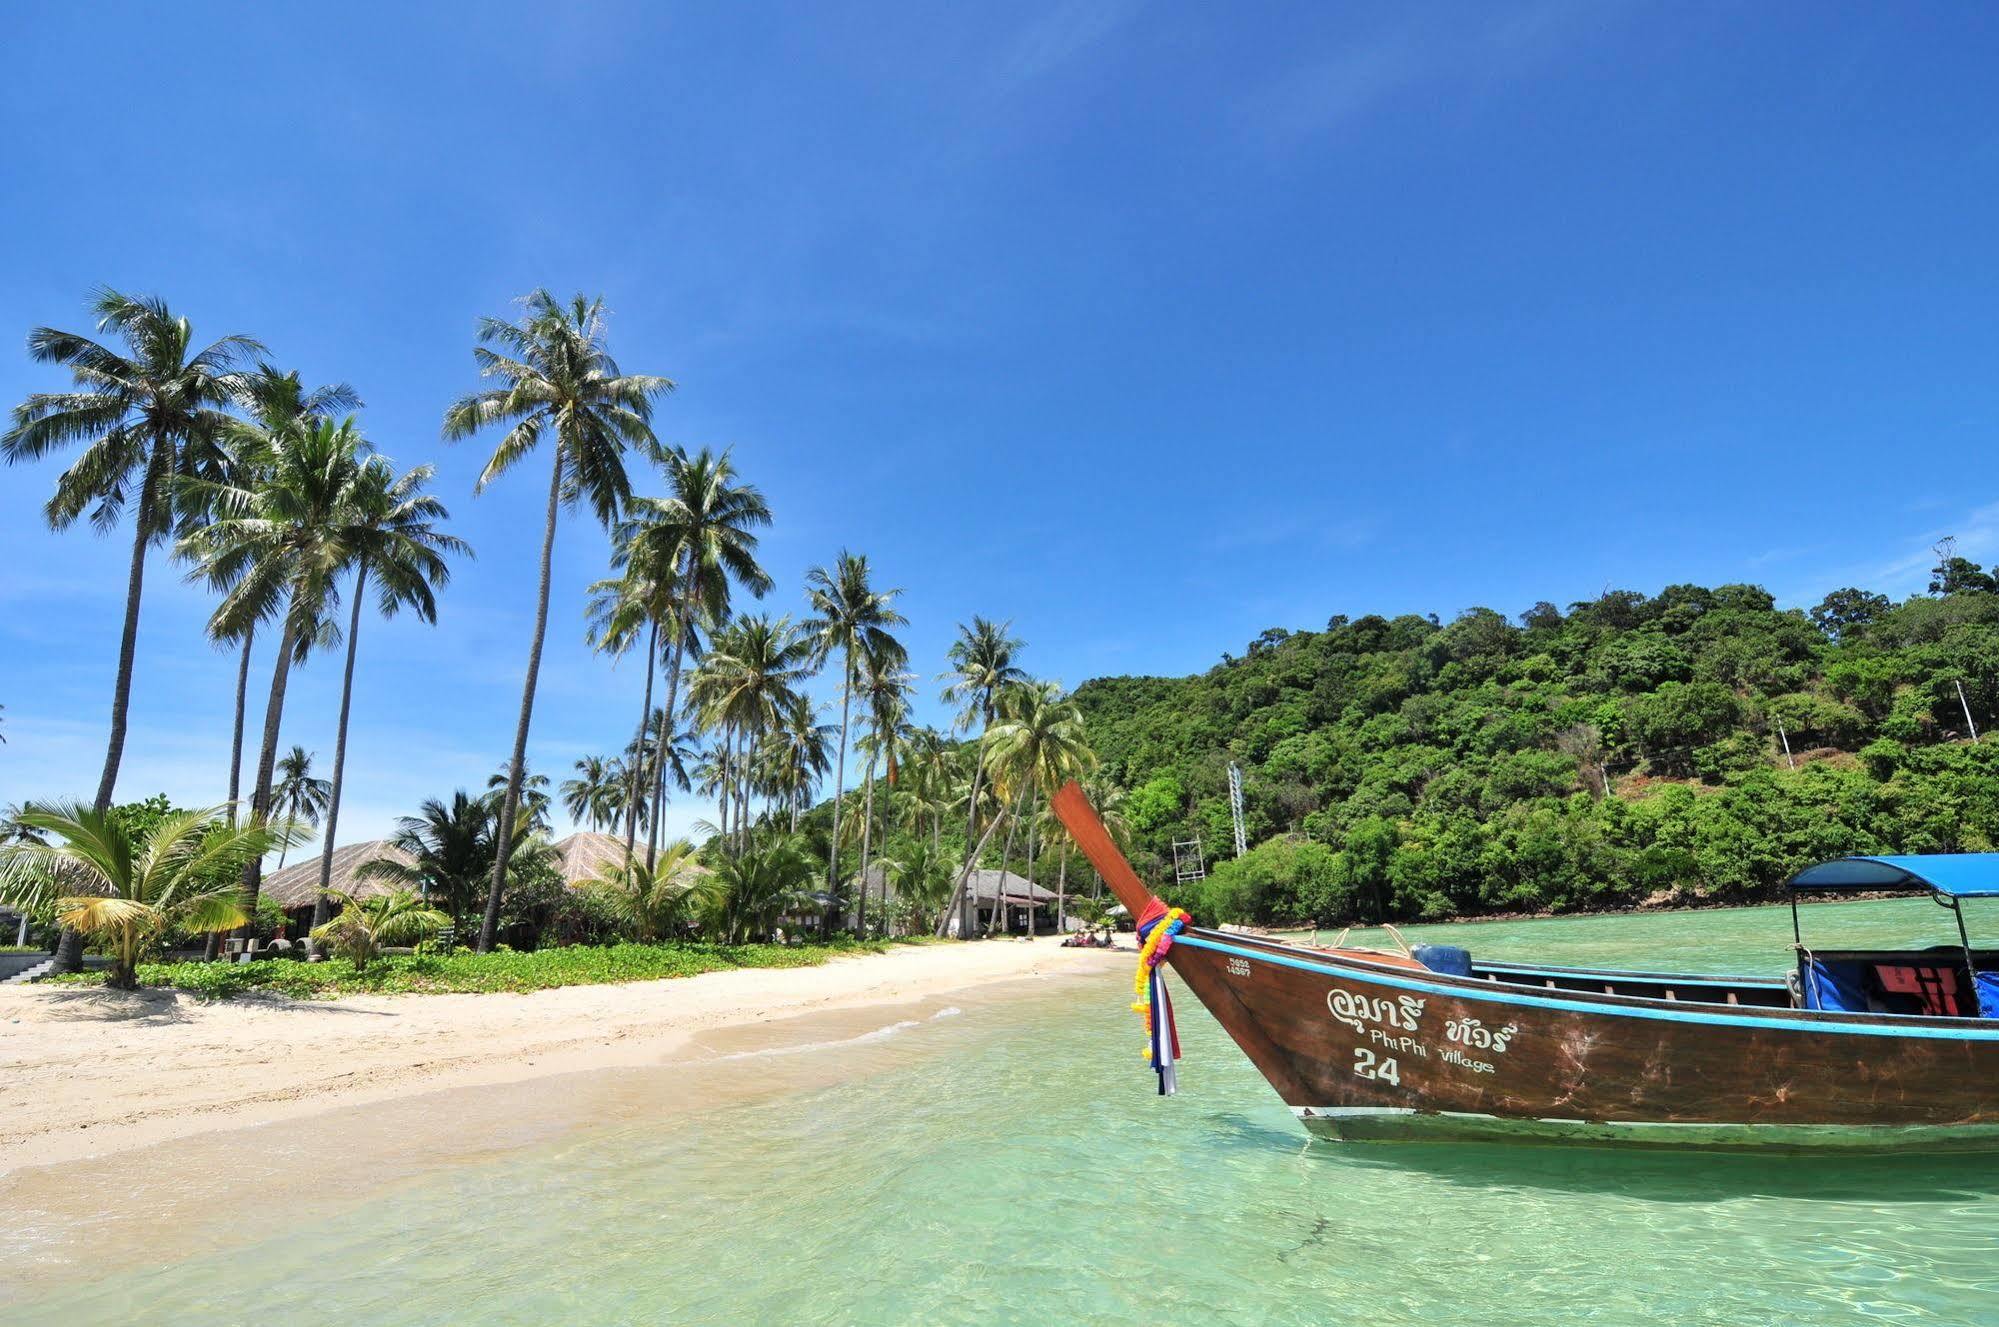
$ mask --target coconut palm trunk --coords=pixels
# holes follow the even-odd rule
[[[1066,937],[1066,871],[1069,852],[1069,842],[1065,835],[1063,840],[1058,875],[1058,937]]]
[[[165,439],[156,439],[134,516],[135,529],[129,563],[127,592],[105,762],[94,801],[94,810],[104,812],[111,806],[126,736],[147,547],[153,531],[153,509],[167,461]],[[60,932],[54,959],[54,971],[61,973],[82,971],[83,948],[82,935],[65,926]]]
[[[862,835],[859,874],[860,885],[857,918],[857,929],[861,938],[865,939],[867,934],[866,913],[868,886],[868,867],[871,842],[875,756],[871,752],[866,767]]]
[[[837,870],[839,854],[839,836],[841,801],[844,791],[844,758],[846,753],[850,715],[850,701],[855,682],[855,665],[851,647],[845,653],[845,674],[842,698],[840,734],[836,764],[836,783],[832,814],[832,829],[829,851],[829,891],[837,896],[838,890]]]
[[[171,446],[164,437],[156,435],[134,517],[135,528],[129,563],[127,592],[106,757],[93,807],[101,813],[111,806],[126,737],[147,546],[155,532],[154,520],[159,491],[171,461]]]
[[[625,859],[630,861],[634,853],[639,809],[641,776],[644,772],[646,738],[652,711],[652,695],[654,675],[657,665],[657,622],[649,626],[646,652],[644,696],[628,779],[625,845]],[[654,761],[660,761],[662,753],[655,750]]]
[[[235,703],[229,776],[228,780],[229,822],[233,828],[237,823],[239,816],[240,781],[247,698],[247,689],[253,650],[254,634],[252,630],[245,633],[240,654],[235,693]]]
[[[1031,938],[1035,933],[1035,914],[1036,908],[1033,891],[1033,873],[1035,857],[1035,813],[1038,802],[1038,792],[1030,794],[1026,825],[1026,878],[1028,882],[1027,933]]]
[[[552,468],[540,556],[537,608],[521,703],[509,769],[509,777],[498,820],[494,863],[477,948],[480,953],[490,952],[495,941],[506,876],[512,854],[515,823],[519,808],[527,742],[546,629],[551,586],[552,556],[560,504],[564,459],[563,448],[558,444]]]
[[[987,928],[988,936],[996,928],[1010,935],[1010,922],[1006,912],[1006,893],[1005,878],[1015,835],[1018,827],[1018,816],[1009,811],[1001,814],[1009,826],[1004,844],[996,893],[994,915]]]
[[[655,761],[652,814],[648,829],[647,868],[654,868],[664,806],[666,771],[672,760],[679,686],[683,669],[686,632],[685,622],[675,622],[675,642],[668,674],[660,748]]]
[[[293,656],[298,647],[298,631],[289,611],[279,642],[265,714],[259,759],[251,799],[251,824],[256,825],[267,823],[271,810],[273,777],[283,710]],[[247,860],[242,870],[243,910],[251,918],[237,933],[245,940],[251,936],[262,875],[262,856]]]
[[[330,913],[328,894],[344,780],[344,766],[358,638],[368,567],[364,559],[357,565],[337,727],[329,802],[324,820],[318,890],[315,897],[312,925],[314,930],[326,924]]]
[[[967,899],[966,886],[974,866],[1000,822],[999,818],[995,818],[978,842],[967,855],[966,863],[961,873],[957,890],[953,894],[950,903],[941,913],[935,932],[936,936],[941,937],[947,933],[952,915],[965,909]],[[975,919],[975,909],[972,916],[960,916],[960,938],[969,938]]]

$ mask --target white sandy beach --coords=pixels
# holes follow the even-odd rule
[[[894,1004],[970,987],[1057,971],[1107,970],[1130,962],[1131,955],[1063,948],[1049,940],[912,947],[798,969],[743,969],[667,981],[558,988],[529,994],[401,995],[304,1002],[262,997],[213,1002],[161,991],[130,995],[88,988],[0,987],[0,1170],[65,1163],[203,1133],[281,1120],[448,1088],[504,1083],[592,1069],[659,1064],[696,1033],[812,1012]]]

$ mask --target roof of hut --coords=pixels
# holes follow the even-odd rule
[[[978,869],[971,874],[969,889],[976,903],[989,905],[993,902],[1003,880],[1006,898],[1014,902],[1024,902],[1031,897],[1036,903],[1057,901],[1057,893],[1029,880],[1017,873],[992,869]],[[872,897],[883,893],[884,869],[879,862],[870,865],[866,873],[867,887]],[[859,888],[862,876],[856,872],[847,882],[850,889]],[[893,881],[889,881],[886,892],[889,898],[897,895]],[[954,886],[957,873],[953,871]]]
[[[615,867],[625,859],[624,840],[619,836],[593,831],[579,831],[551,844],[556,866],[564,882],[572,888],[598,878],[605,867]]]
[[[579,831],[549,845],[563,880],[572,889],[600,878],[606,868],[614,868],[624,861],[625,852],[624,841],[620,836],[592,831]],[[706,875],[711,873],[708,867],[691,860],[681,868],[687,874]],[[644,849],[641,843],[636,849],[638,856],[643,859]]]
[[[396,887],[392,882],[359,878],[358,872],[362,864],[378,858],[386,858],[408,865],[413,861],[408,855],[385,839],[345,844],[334,849],[329,883],[331,888],[363,898],[389,893]],[[321,860],[316,850],[308,857],[264,878],[261,885],[261,892],[287,910],[312,906],[317,898]]]
[[[990,869],[980,869],[972,872],[969,887],[974,899],[981,903],[990,903],[999,892],[1003,881],[1005,898],[1018,902],[1031,898],[1036,902],[1054,902],[1057,897],[1057,893],[1012,872]]]

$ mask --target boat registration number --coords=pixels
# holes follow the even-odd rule
[[[1398,1061],[1392,1057],[1377,1057],[1373,1051],[1363,1047],[1356,1047],[1353,1071],[1358,1077],[1383,1082],[1399,1087],[1400,1083]]]

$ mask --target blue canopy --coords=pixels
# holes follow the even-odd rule
[[[1950,898],[1999,897],[1999,852],[1892,856],[1859,856],[1827,862],[1807,868],[1793,877],[1788,886],[1798,891],[1850,892],[1924,888]]]

